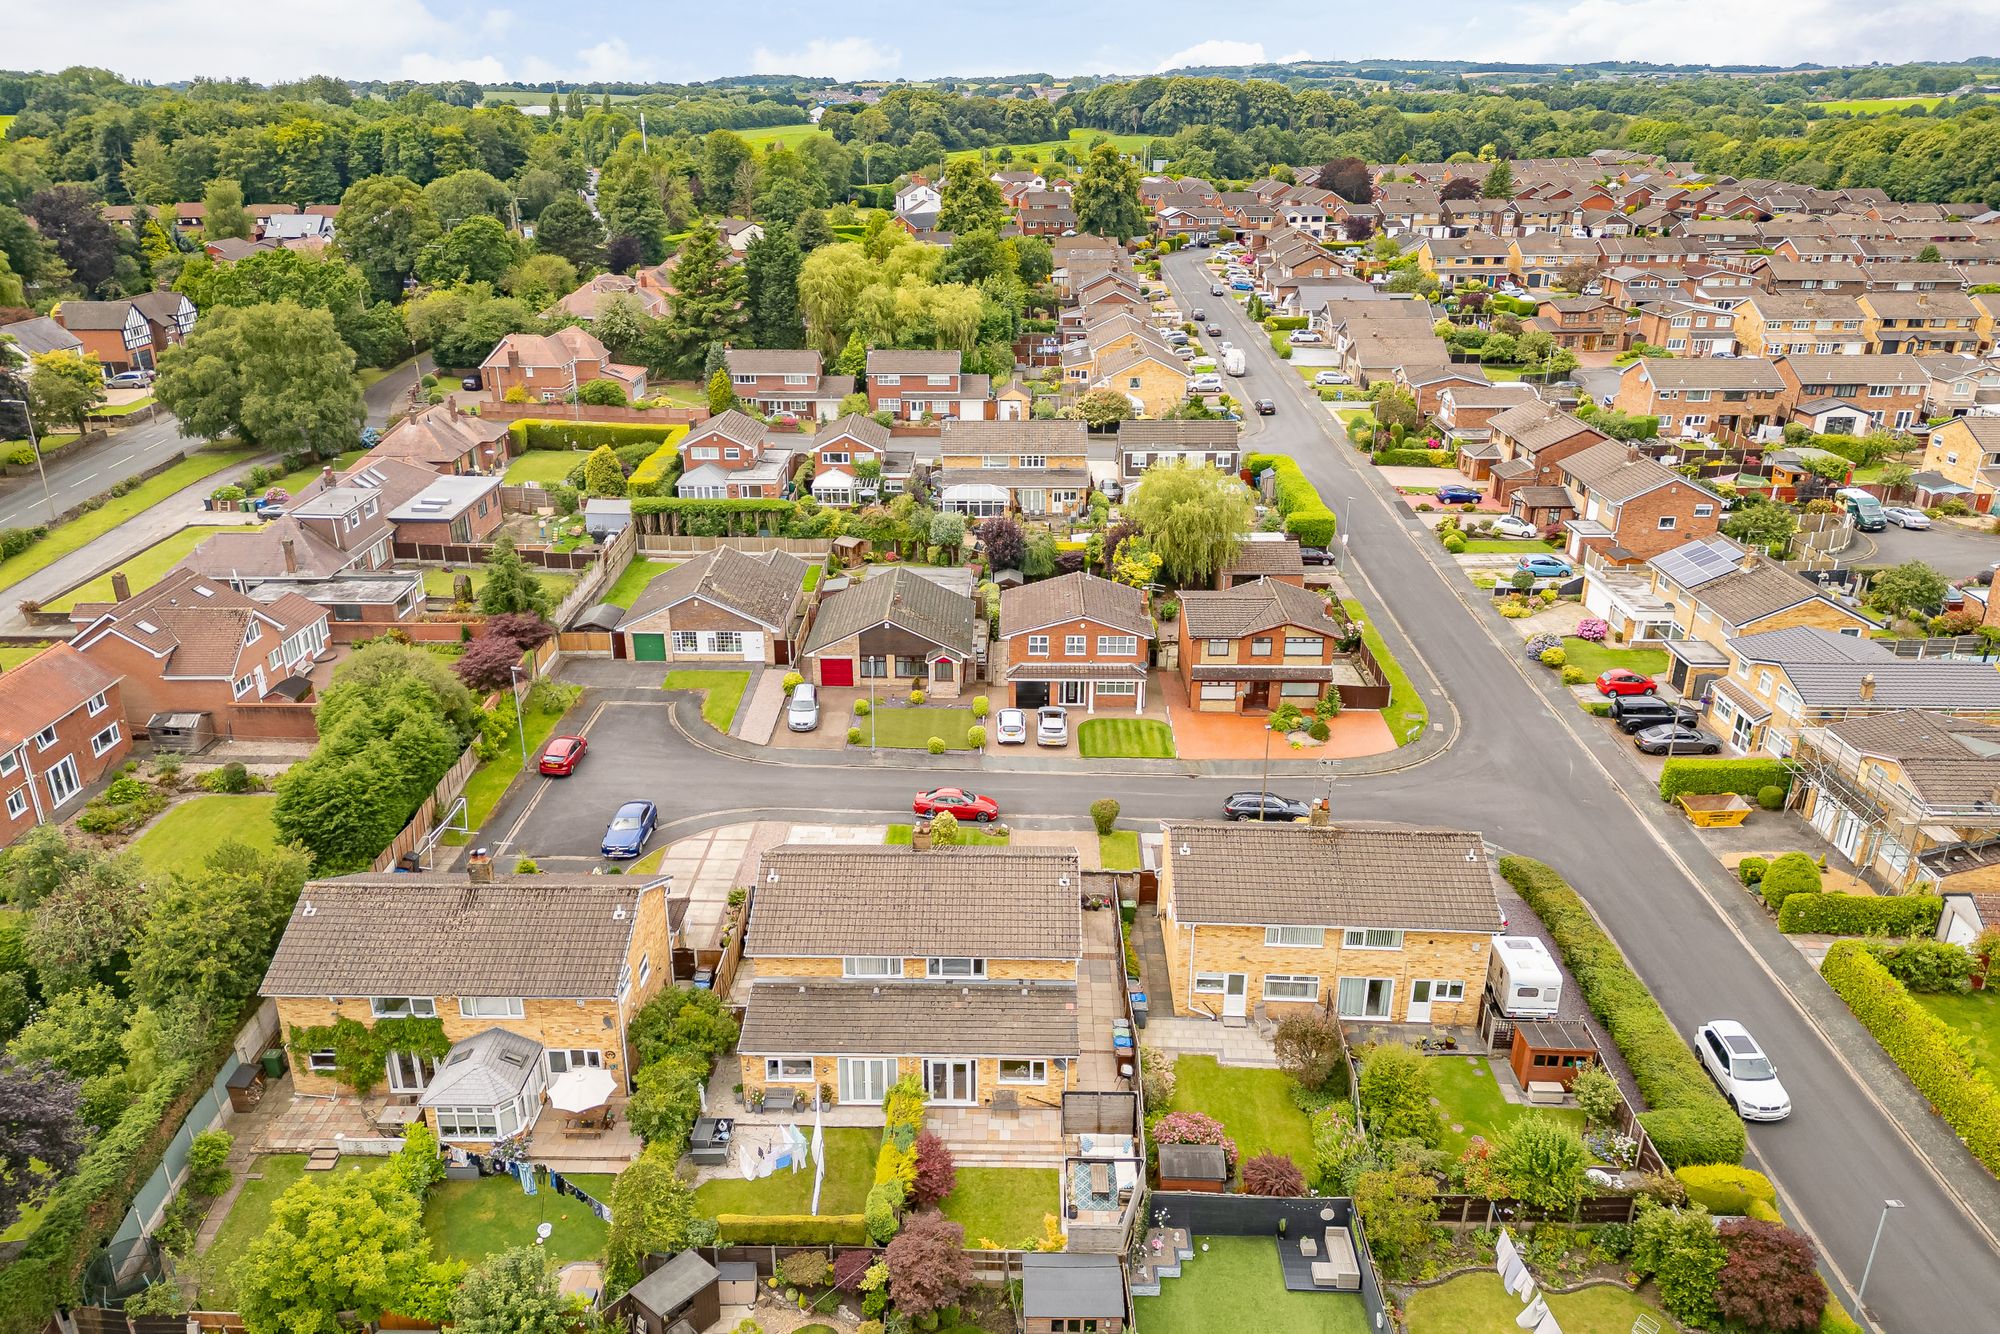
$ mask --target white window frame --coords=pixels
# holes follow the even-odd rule
[[[1004,1085],[1046,1085],[1048,1077],[1048,1061],[1043,1058],[1000,1058],[997,1062],[997,1083]],[[1009,1065],[1027,1067],[1027,1075],[1010,1077],[1007,1073]]]
[[[1316,1002],[1319,997],[1321,979],[1318,975],[1266,974],[1263,979],[1263,996],[1266,1001],[1299,1002]],[[1298,994],[1284,994],[1288,989]]]
[[[598,1049],[568,1049],[554,1048],[545,1052],[545,1063],[550,1074],[560,1074],[574,1068],[602,1068],[603,1062],[602,1052]],[[558,1069],[558,1059],[562,1063]]]
[[[1264,946],[1278,948],[1323,948],[1325,941],[1325,927],[1266,925]]]
[[[1344,949],[1390,951],[1400,951],[1404,946],[1404,933],[1402,929],[1379,928],[1344,928],[1342,945]],[[1369,943],[1370,937],[1390,937],[1389,943]]]
[[[372,1018],[436,1018],[435,998],[419,996],[407,997],[371,997],[369,1001]],[[403,1009],[384,1009],[385,1003],[401,1002]]]
[[[101,757],[116,746],[120,739],[120,729],[118,724],[114,722],[90,738],[93,757]]]
[[[53,806],[60,807],[79,794],[82,786],[73,755],[66,755],[44,771]]]
[[[902,956],[845,956],[842,960],[842,977],[852,979],[871,979],[900,978],[904,976],[904,965]],[[870,962],[883,965],[880,970],[869,968]]]
[[[1284,641],[1283,656],[1288,657],[1320,657],[1324,651],[1324,638],[1319,636],[1301,636],[1287,635]]]
[[[33,739],[36,745],[37,753],[45,752],[58,743],[59,737],[56,724],[52,723],[36,733]]]
[[[16,772],[20,766],[19,757],[19,747],[0,753],[0,777],[9,776]]]
[[[1444,979],[1429,979],[1431,988],[1431,999],[1433,1003],[1442,1003],[1462,1001],[1465,995],[1465,984],[1462,980]]]
[[[1065,657],[1084,656],[1087,652],[1088,636],[1081,634],[1070,634],[1065,636]]]
[[[338,1065],[337,1053],[331,1049],[307,1052],[307,1067],[310,1072],[319,1073],[330,1073],[336,1070]]]
[[[17,819],[25,814],[29,806],[29,796],[25,787],[17,789],[8,795],[6,799],[6,810],[9,817]]]
[[[95,717],[103,712],[108,706],[107,692],[100,691],[86,703],[86,709],[89,716]]]
[[[1138,637],[1133,635],[1098,635],[1096,641],[1096,651],[1099,656],[1132,656],[1137,654]]]
[[[1220,973],[1197,972],[1194,976],[1192,984],[1192,995],[1223,995],[1226,987],[1226,974]]]
[[[1029,635],[1028,640],[1028,651],[1031,656],[1043,657],[1048,656],[1050,649],[1050,637],[1046,635]]]
[[[1657,520],[1657,526],[1659,530],[1664,531],[1674,530],[1677,526],[1677,515],[1660,515]]]
[[[981,957],[959,956],[939,956],[926,958],[925,975],[929,979],[952,980],[984,979],[988,975],[987,960]]]
[[[816,1084],[815,1062],[811,1056],[771,1056],[765,1058],[765,1084]],[[802,1074],[796,1068],[801,1062],[805,1068]],[[787,1073],[787,1066],[791,1067],[792,1073]]]
[[[457,999],[461,1018],[475,1019],[511,1018],[518,1019],[524,1017],[524,1003],[521,997],[487,996],[462,996]]]
[[[671,632],[673,651],[678,654],[683,653],[694,654],[700,652],[700,632],[678,630]]]
[[[1391,977],[1343,976],[1337,979],[1336,992],[1336,1007],[1339,1018],[1356,1019],[1389,1019],[1393,1017],[1394,1007],[1395,979]],[[1361,1004],[1350,1010],[1344,998],[1349,993],[1349,984],[1356,984],[1361,990]],[[1367,993],[1379,985],[1382,991],[1380,1012],[1370,1010]]]

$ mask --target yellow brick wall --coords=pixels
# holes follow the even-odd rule
[[[1939,472],[1955,483],[1973,488],[1977,491],[1990,492],[1993,488],[1989,485],[1980,486],[1980,468],[1983,458],[1983,450],[1960,418],[1943,425],[1930,432],[1922,466],[1923,470]],[[1947,462],[1947,455],[1954,455],[1957,462]]]
[[[1052,1058],[1048,1063],[1046,1080],[1039,1085],[998,1084],[998,1057],[979,1058],[975,1092],[979,1105],[990,1105],[996,1092],[1005,1087],[1025,1106],[1060,1107],[1063,1092],[1077,1086],[1077,1062],[1061,1064]],[[776,1097],[794,1089],[811,1096],[810,1087],[792,1082],[766,1083],[764,1056],[739,1054],[739,1072],[745,1095],[762,1088]],[[813,1056],[815,1081],[833,1090],[835,1101],[839,1101],[838,1056]],[[921,1079],[924,1057],[897,1054],[898,1076]],[[883,1057],[893,1053],[873,1053]]]
[[[1837,632],[1858,626],[1864,630],[1872,627],[1866,619],[1834,604],[1816,598],[1811,601],[1750,623],[1739,632],[1746,635],[1783,628],[1800,627],[1820,628]]]
[[[786,957],[757,957],[756,962],[758,976],[768,978],[842,977],[844,961],[840,958]],[[1058,960],[1015,960],[989,959],[987,965],[989,979],[1052,979],[1075,980],[1077,973],[1076,961]],[[927,963],[923,956],[904,958],[904,980],[924,980]]]
[[[1175,1015],[1220,1013],[1221,997],[1209,995],[1200,998],[1207,1011],[1192,1007],[1192,973],[1242,973],[1246,975],[1246,1013],[1263,1003],[1263,981],[1266,974],[1317,975],[1322,1002],[1333,998],[1340,976],[1395,979],[1391,1021],[1405,1021],[1412,980],[1462,981],[1466,995],[1458,1002],[1433,1002],[1429,1023],[1441,1025],[1474,1024],[1487,965],[1491,938],[1473,933],[1406,933],[1402,950],[1343,949],[1339,931],[1330,930],[1321,949],[1265,947],[1262,927],[1204,926],[1195,929],[1161,918]],[[1279,1001],[1268,1003],[1276,1014],[1312,1003]],[[1190,936],[1194,942],[1190,968]]]
[[[436,997],[436,1006],[446,1039],[454,1043],[496,1026],[528,1037],[550,1048],[598,1049],[606,1069],[621,1077],[624,1065],[623,1024],[617,1003],[612,1000],[524,1000],[522,1019],[467,1019],[460,1014],[456,997]],[[288,1045],[293,1028],[323,1026],[342,1016],[373,1025],[368,998],[343,998],[337,1006],[324,998],[278,998],[276,1002],[281,1028]],[[302,1058],[294,1061],[295,1090],[300,1093],[329,1094],[352,1093],[348,1088],[330,1076],[311,1072]],[[656,962],[654,980],[657,985],[662,965]]]

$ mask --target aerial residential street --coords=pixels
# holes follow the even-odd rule
[[[118,431],[104,441],[58,453],[46,462],[48,492],[45,496],[42,480],[32,469],[7,481],[0,493],[0,528],[29,526],[50,521],[51,510],[58,514],[104,491],[123,478],[139,473],[190,446],[179,433],[177,419],[163,410],[146,421]]]

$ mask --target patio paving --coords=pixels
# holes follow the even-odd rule
[[[658,874],[673,877],[673,896],[690,900],[684,928],[688,940],[694,948],[713,948],[719,940],[730,890],[747,884],[754,867],[748,865],[760,825],[741,823],[695,834],[669,844],[662,857]]]
[[[1262,760],[1266,754],[1266,713],[1235,714],[1202,712],[1192,708],[1179,675],[1161,673],[1154,676],[1155,687],[1166,700],[1171,715],[1179,758],[1195,760]],[[1273,764],[1366,757],[1393,752],[1398,745],[1380,711],[1348,709],[1329,721],[1329,741],[1295,750],[1282,738],[1270,738],[1269,757]]]

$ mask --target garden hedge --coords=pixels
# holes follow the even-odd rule
[[[686,427],[679,428],[641,461],[627,479],[627,495],[634,498],[658,496],[669,491],[679,474],[679,441],[686,433]]]
[[[1877,897],[1836,893],[1795,893],[1785,899],[1777,917],[1781,932],[1792,934],[1927,936],[1934,931],[1941,914],[1942,900],[1937,895],[1919,894]]]
[[[1391,448],[1374,452],[1372,459],[1375,466],[1445,467],[1452,466],[1454,455],[1451,450],[1435,450],[1416,448]]]
[[[1574,890],[1551,868],[1530,858],[1502,857],[1498,869],[1546,925],[1592,1012],[1601,1020],[1622,1054],[1650,1108],[1638,1117],[1668,1166],[1740,1162],[1747,1147],[1744,1126],[1728,1103],[1721,1097],[1685,1041]]]
[[[1776,759],[1724,759],[1674,756],[1666,761],[1660,780],[1660,796],[1669,803],[1680,794],[1697,795],[1735,793],[1754,799],[1765,786],[1789,790],[1794,770],[1789,762]]]
[[[1766,904],[1774,913],[1779,912],[1789,898],[1801,894],[1818,894],[1824,884],[1818,865],[1802,851],[1792,851],[1780,855],[1768,864],[1759,882],[1759,891]]]
[[[1702,1204],[1714,1215],[1747,1215],[1754,1200],[1774,1207],[1776,1199],[1775,1187],[1765,1175],[1751,1169],[1725,1164],[1678,1167],[1673,1174],[1685,1189],[1691,1202]]]
[[[1335,516],[1290,456],[1273,454],[1251,454],[1244,459],[1244,466],[1253,479],[1268,467],[1276,472],[1275,505],[1284,520],[1285,531],[1298,539],[1303,545],[1327,548],[1334,542],[1336,527]]]
[[[1846,940],[1833,943],[1821,968],[1822,976],[1987,1169],[2000,1173],[2000,1091],[1977,1072],[1962,1051],[1964,1038],[1916,1001],[1863,940]]]
[[[689,430],[686,424],[613,423],[528,418],[514,421],[508,428],[515,452],[539,449],[555,450],[590,449],[602,445],[616,446],[677,439]]]
[[[718,1245],[840,1245],[867,1246],[871,1244],[860,1213],[816,1216],[722,1214],[717,1216]]]

